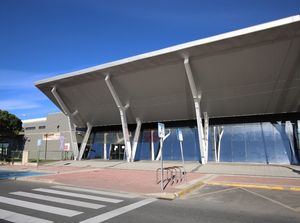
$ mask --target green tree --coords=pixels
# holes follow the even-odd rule
[[[22,121],[17,117],[13,114],[9,113],[8,111],[0,110],[0,136],[14,136],[18,134],[22,129]]]

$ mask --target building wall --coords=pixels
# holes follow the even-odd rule
[[[218,155],[220,153],[219,160],[221,162],[251,163],[274,164],[298,164],[300,152],[297,143],[297,123],[292,123],[288,124],[284,123],[278,123],[262,122],[264,123],[232,124],[213,126],[209,126],[209,151],[208,162],[218,162]],[[151,160],[151,144],[153,141],[154,150],[154,154],[158,154],[159,144],[159,139],[157,135],[157,130],[153,128],[141,131],[135,159],[138,160]],[[192,127],[181,126],[180,129],[182,130],[184,139],[183,143],[184,157],[185,161],[199,161],[200,157],[198,134],[196,126]],[[164,141],[163,156],[165,160],[181,160],[180,145],[177,136],[177,128],[167,128],[165,133],[171,132],[170,136]],[[91,150],[87,155],[87,159],[103,159],[104,143],[104,136],[105,132],[93,130],[89,142]],[[108,159],[110,150],[112,144],[123,144],[122,135],[121,131],[106,132],[106,149]],[[214,142],[220,137],[216,130],[223,132],[220,142],[220,152]],[[131,139],[135,133],[131,132]],[[151,130],[153,133],[153,137],[151,137]]]
[[[25,138],[25,147],[24,149],[29,151],[29,159],[36,159],[38,152],[40,148],[40,159],[59,160],[65,155],[62,151],[61,146],[60,139],[52,140],[45,136],[48,134],[55,133],[60,135],[60,137],[64,137],[64,143],[70,143],[70,132],[67,117],[62,113],[54,113],[48,115],[46,119],[42,121],[37,121],[27,122],[23,123]],[[39,139],[43,139],[42,140],[41,146],[38,148],[37,143]],[[69,152],[68,157],[71,157],[71,152]]]

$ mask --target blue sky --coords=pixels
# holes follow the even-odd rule
[[[249,1],[231,0],[184,0],[178,1],[174,0],[128,1],[102,0],[0,0],[0,109],[8,110],[23,119],[43,117],[49,113],[58,111],[55,105],[34,87],[34,82],[41,79],[138,54],[237,29],[290,16],[300,14],[300,0],[253,0]]]

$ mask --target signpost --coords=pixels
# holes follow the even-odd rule
[[[37,167],[38,169],[39,161],[40,154],[40,150],[42,143],[42,139],[38,139],[37,142],[38,151],[37,152]]]
[[[177,129],[177,137],[179,141],[180,145],[181,152],[182,162],[183,167],[184,165],[184,161],[183,148],[183,144],[182,146],[183,140],[183,134],[181,129]]]
[[[63,151],[64,149],[64,140],[65,140],[64,136],[60,136],[60,150]]]
[[[70,143],[64,143],[64,149],[62,149],[66,152],[69,152],[70,150]]]
[[[158,123],[158,135],[160,139],[160,143],[161,155],[161,190],[163,191],[164,189],[163,174],[164,176],[163,171],[163,139],[165,136],[165,125],[162,123]]]

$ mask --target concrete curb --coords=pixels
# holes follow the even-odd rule
[[[271,185],[256,184],[252,184],[234,183],[228,183],[210,182],[205,182],[206,185],[221,186],[237,187],[248,188],[261,189],[274,190],[278,190],[295,191],[300,192],[300,187],[291,187],[287,186]]]
[[[153,197],[158,199],[171,201],[175,199],[176,197],[175,193],[171,193],[163,192],[161,193],[154,193],[146,194],[146,196]]]
[[[38,179],[30,177],[16,177],[15,180],[19,181],[30,182],[45,183],[52,183],[56,182],[54,180],[44,179]]]
[[[174,193],[174,194],[177,198],[181,198],[194,191],[200,188],[204,185],[206,184],[202,181],[199,181],[195,183],[184,188],[178,192]]]

